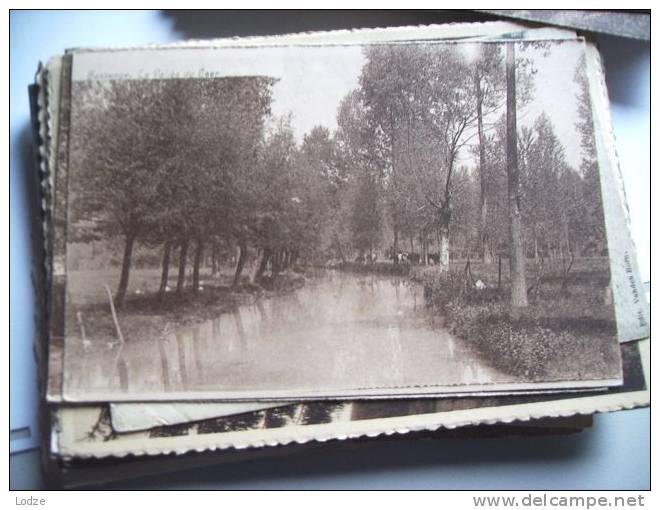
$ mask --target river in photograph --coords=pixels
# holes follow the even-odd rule
[[[177,327],[161,339],[128,340],[124,346],[111,345],[67,351],[67,364],[84,365],[67,370],[66,393],[102,394],[106,393],[157,394],[159,399],[168,394],[226,391],[246,392],[245,399],[254,392],[261,394],[286,390],[348,395],[353,390],[416,388],[444,385],[452,386],[477,385],[506,381],[506,377],[486,364],[477,353],[451,334],[444,325],[444,317],[426,305],[422,286],[405,278],[348,273],[328,270],[307,277],[304,287],[294,291],[254,300],[212,320]]]

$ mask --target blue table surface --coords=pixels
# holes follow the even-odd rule
[[[10,477],[12,488],[36,489],[44,486],[39,472],[36,371],[32,347],[34,332],[34,298],[31,276],[32,257],[31,218],[33,167],[27,86],[33,81],[37,63],[75,46],[127,46],[215,36],[249,35],[368,26],[383,26],[443,22],[443,12],[430,12],[281,13],[209,13],[143,11],[12,11],[10,21],[10,368],[10,430],[23,429],[23,435],[11,440]],[[223,466],[191,474],[181,473],[135,483],[131,487],[160,488],[396,488],[432,488],[640,489],[650,488],[650,410],[642,409],[598,416],[593,428],[575,436],[526,438],[422,441],[402,440],[347,452],[316,454]],[[603,36],[597,38],[604,58],[618,149],[643,281],[650,280],[650,43]]]

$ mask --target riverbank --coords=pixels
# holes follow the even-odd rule
[[[108,297],[104,290],[86,288],[86,280],[82,274],[73,274],[71,278],[74,295],[73,306],[68,307],[67,323],[69,327],[69,335],[79,337],[83,340],[109,344],[120,341],[120,334],[127,343],[133,339],[157,339],[177,328],[213,319],[222,314],[231,312],[241,305],[252,303],[259,299],[268,299],[295,291],[305,285],[305,276],[291,270],[272,276],[262,276],[257,284],[244,277],[237,287],[230,286],[234,276],[229,273],[213,276],[205,274],[197,294],[188,288],[179,294],[174,291],[176,283],[171,281],[167,293],[158,294],[158,272],[147,270],[135,275],[132,289],[127,296],[123,307],[116,310],[117,320],[113,318]]]
[[[586,379],[602,378],[603,374],[616,372],[618,364],[618,346],[612,339],[617,335],[613,307],[607,285],[609,278],[604,278],[608,271],[607,265],[576,262],[575,275],[565,280],[556,268],[547,268],[539,279],[534,267],[528,269],[527,282],[536,282],[537,287],[529,292],[529,306],[512,313],[509,301],[509,287],[505,284],[498,285],[497,265],[472,268],[473,279],[467,280],[464,270],[453,269],[446,274],[433,267],[416,268],[413,278],[424,285],[426,301],[446,317],[446,324],[450,332],[476,348],[488,363],[500,370],[526,381]],[[472,281],[481,281],[478,289]]]
[[[91,337],[86,346],[75,333],[75,320],[67,337],[66,362],[70,376],[65,383],[71,395],[96,394],[110,399],[109,392],[143,391],[174,399],[184,391],[250,390],[256,399],[263,392],[334,388],[341,384],[351,396],[356,388],[392,388],[467,385],[509,382],[506,376],[488,366],[478,354],[434,321],[425,305],[422,286],[402,277],[351,274],[343,272],[305,268],[306,284],[297,291],[273,295],[272,299],[256,298],[207,320],[166,330],[159,337],[133,336],[124,326],[134,328],[167,322],[169,317],[149,317],[145,314],[119,317],[119,321],[126,334],[126,343],[120,347],[113,336],[107,307],[102,311],[106,316],[108,337],[115,345],[108,345],[99,337]]]
[[[326,267],[326,268],[344,271],[349,273],[364,274],[370,274],[394,276],[409,276],[411,273],[411,268],[414,267],[407,263],[394,264],[393,262],[389,261],[385,262],[364,263],[350,262],[346,262]]]

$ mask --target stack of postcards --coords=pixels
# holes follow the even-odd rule
[[[596,46],[569,30],[491,23],[330,32],[181,43],[137,48],[74,49],[42,66],[31,90],[41,183],[44,241],[42,333],[38,343],[43,384],[46,468],[63,485],[105,482],[127,475],[262,455],[396,434],[472,433],[580,430],[597,413],[648,405],[649,309],[639,276],[616,154],[602,64]]]

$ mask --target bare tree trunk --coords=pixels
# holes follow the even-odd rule
[[[438,264],[442,272],[445,272],[449,270],[449,263],[450,259],[449,250],[449,225],[441,225],[438,230],[440,247],[439,248],[439,257]]]
[[[164,245],[164,248],[162,262],[162,267],[161,280],[159,290],[159,297],[162,298],[165,294],[168,283],[169,277],[169,270],[171,250],[171,242],[168,238]]]
[[[232,288],[236,288],[240,282],[240,277],[246,261],[247,255],[247,243],[244,241],[239,241],[238,247],[239,253],[234,277],[232,285]]]
[[[270,248],[267,247],[262,250],[259,264],[256,266],[256,270],[253,275],[252,280],[253,282],[257,282],[262,276],[266,270],[269,261],[271,257],[272,251]]]
[[[564,210],[563,217],[563,230],[564,244],[566,247],[566,253],[570,256],[572,253],[570,240],[569,223]]]
[[[480,216],[481,220],[481,258],[485,264],[490,264],[493,262],[492,253],[489,248],[490,244],[489,235],[486,229],[486,224],[488,213],[487,199],[484,194],[481,208],[481,212]]]
[[[132,255],[135,239],[135,233],[126,234],[125,241],[120,280],[115,300],[117,308],[121,308],[124,303],[127,290],[132,259]]]
[[[427,265],[428,263],[428,238],[426,230],[424,230],[422,234],[422,262],[421,260],[422,265]]]
[[[180,250],[179,261],[179,267],[176,292],[179,296],[183,292],[185,284],[185,274],[187,262],[187,254],[189,245],[189,241],[187,238],[182,241]]]
[[[204,244],[202,240],[198,238],[196,249],[193,268],[193,294],[196,295],[199,293],[199,281],[200,267],[204,250]]]
[[[562,258],[562,266],[564,266],[563,271],[563,276],[561,285],[561,289],[562,293],[567,294],[568,276],[570,271],[573,266],[574,260],[574,256],[572,252],[570,254],[570,259],[568,267],[566,268]]]
[[[506,141],[508,196],[509,200],[510,234],[511,241],[510,248],[511,304],[514,309],[528,306],[525,267],[525,259],[521,215],[521,197],[517,156],[517,134],[516,101],[515,56],[515,43],[507,43],[506,62],[506,83],[507,87],[506,102],[506,127],[507,132]]]
[[[340,258],[341,263],[345,265],[346,261],[345,256],[341,247],[341,244],[338,238],[338,237],[335,236],[335,242],[338,254]]]
[[[394,264],[398,264],[398,250],[399,252],[398,245],[399,237],[398,228],[395,224],[393,227],[393,233],[394,239],[393,237]]]
[[[218,272],[217,246],[215,240],[212,244],[211,260],[212,270],[212,276],[216,276]]]
[[[464,269],[464,290],[467,291],[472,288],[476,287],[476,282],[473,275],[471,271],[471,264],[470,259],[468,254],[465,268]]]
[[[397,179],[397,171],[398,167],[396,145],[396,138],[393,118],[390,119],[391,154],[392,170],[391,177],[395,192],[398,188]],[[395,265],[398,265],[399,239],[399,215],[395,204],[392,212],[393,244],[394,259],[393,261]]]
[[[281,251],[277,250],[275,250],[271,258],[271,262],[272,274],[273,276],[277,274],[281,271]]]
[[[477,99],[477,125],[479,152],[479,167],[480,189],[479,217],[480,225],[479,224],[481,258],[485,264],[492,264],[492,255],[488,248],[489,244],[489,235],[487,231],[488,205],[487,196],[486,171],[485,140],[483,126],[483,113],[482,109],[483,97],[483,91],[481,88],[481,78],[478,73],[475,73],[475,88]]]

